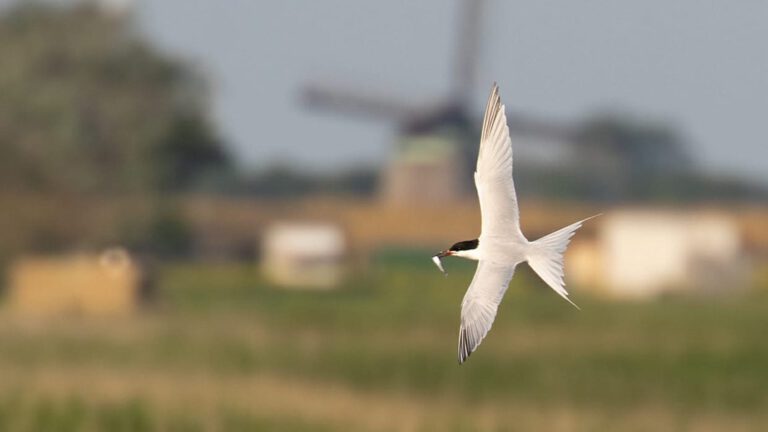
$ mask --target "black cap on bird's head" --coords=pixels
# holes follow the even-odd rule
[[[479,244],[479,239],[472,239],[474,240],[469,240],[458,242],[452,245],[448,250],[442,251],[435,255],[436,256],[442,258],[442,257],[454,255],[459,252],[473,250],[477,248]]]

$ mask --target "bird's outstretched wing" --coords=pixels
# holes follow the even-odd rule
[[[478,264],[475,274],[462,302],[461,313],[461,322],[458,346],[458,360],[461,365],[477,347],[489,331],[495,318],[498,307],[514,274],[515,265],[498,264],[490,261],[481,260]]]
[[[513,155],[505,111],[505,107],[501,103],[498,85],[494,82],[487,104],[483,122],[477,165],[474,176],[480,204],[482,219],[481,235],[491,237],[503,237],[524,240],[519,223],[519,211],[512,174],[513,168]]]

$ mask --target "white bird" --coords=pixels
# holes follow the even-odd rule
[[[491,328],[499,305],[506,291],[518,264],[525,262],[556,292],[567,301],[578,308],[569,298],[563,282],[563,254],[573,234],[588,218],[572,224],[535,241],[528,241],[520,230],[518,204],[512,175],[513,153],[504,107],[501,103],[498,86],[494,83],[486,107],[482,128],[478,158],[474,178],[481,210],[481,233],[478,239],[459,242],[432,257],[441,270],[440,257],[453,256],[478,261],[475,274],[462,302],[458,349],[458,362],[463,363],[477,348]]]

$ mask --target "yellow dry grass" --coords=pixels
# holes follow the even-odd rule
[[[640,406],[608,414],[602,410],[579,407],[540,405],[524,402],[486,403],[474,406],[449,398],[428,399],[406,394],[375,394],[352,390],[336,384],[272,375],[254,375],[246,377],[225,377],[196,373],[164,371],[57,368],[48,368],[30,373],[28,369],[15,370],[7,368],[0,369],[0,389],[23,388],[27,394],[64,398],[75,395],[88,402],[121,401],[139,397],[161,412],[171,412],[193,408],[200,425],[214,425],[217,411],[223,407],[236,408],[253,415],[282,418],[297,418],[312,424],[325,424],[342,430],[387,431],[454,430],[458,427],[468,430],[544,430],[573,431],[606,430],[644,431],[651,430],[722,431],[758,431],[760,424],[768,424],[768,414],[748,417],[725,413],[705,413],[699,416],[685,416],[664,406]]]

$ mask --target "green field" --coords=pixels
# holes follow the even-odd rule
[[[446,279],[424,258],[390,254],[381,256],[367,270],[354,275],[342,289],[331,292],[302,292],[278,290],[265,283],[253,266],[181,265],[164,267],[159,274],[155,302],[138,317],[115,319],[68,318],[33,320],[3,314],[0,339],[0,430],[39,431],[209,431],[399,430],[418,431],[526,431],[767,430],[768,421],[768,298],[758,292],[730,298],[670,298],[648,303],[612,303],[593,300],[576,291],[573,296],[583,309],[579,312],[552,293],[526,269],[519,269],[489,336],[465,365],[457,365],[456,351],[459,305],[474,266],[450,261]]]

